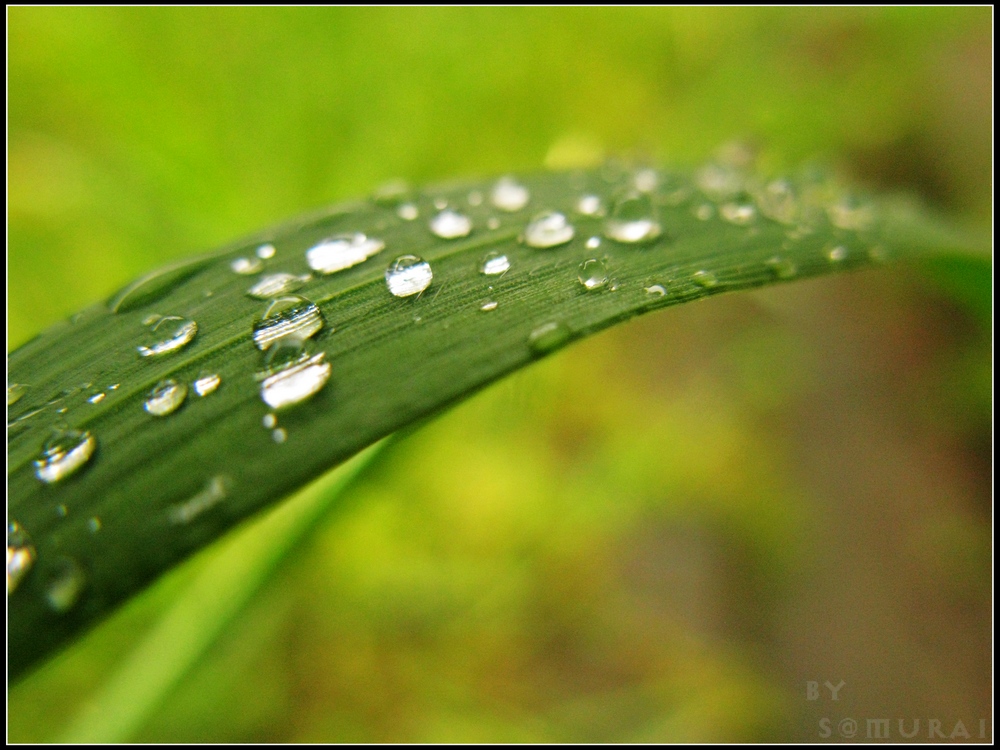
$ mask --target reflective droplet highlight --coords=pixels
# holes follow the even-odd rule
[[[266,350],[277,340],[289,336],[304,339],[312,337],[324,327],[325,321],[318,307],[306,298],[294,295],[277,298],[269,303],[261,319],[254,324],[253,333],[253,340],[258,349]]]
[[[828,259],[832,262],[840,262],[847,258],[847,249],[842,246],[837,246],[828,250],[826,254]]]
[[[307,275],[299,276],[287,273],[267,274],[247,290],[246,294],[251,297],[262,300],[296,291],[312,278]]]
[[[274,257],[276,253],[276,248],[272,244],[268,243],[260,246],[257,248],[256,253],[257,257],[261,259],[270,259]]]
[[[240,257],[233,260],[230,265],[231,270],[240,275],[252,275],[260,272],[264,266],[261,260],[257,258]]]
[[[171,353],[179,350],[186,346],[197,334],[198,327],[196,322],[179,316],[165,316],[154,320],[151,325],[145,341],[137,347],[138,353],[144,357],[158,356]]]
[[[604,210],[600,196],[589,194],[580,197],[575,204],[575,209],[577,213],[587,216],[598,216],[603,214]]]
[[[106,394],[104,392],[95,394],[87,399],[89,403],[93,404],[97,404],[101,402],[106,398]]]
[[[278,428],[272,431],[272,439],[275,443],[280,444],[285,442],[287,438],[287,430],[283,428]]]
[[[272,413],[268,413],[262,418],[262,423],[265,428],[272,429],[277,426],[277,418],[276,414]]]
[[[331,374],[331,365],[325,361],[325,351],[312,356],[306,342],[295,338],[286,338],[276,344],[268,353],[265,359],[263,371],[256,376],[261,380],[260,389],[261,398],[269,407],[278,410],[292,406],[308,399],[324,387]]]
[[[397,207],[396,214],[402,219],[406,221],[413,221],[419,217],[419,209],[414,203],[404,203]]]
[[[429,264],[418,256],[410,255],[405,255],[396,259],[388,268],[385,275],[386,283],[390,293],[397,297],[403,298],[419,294],[429,287],[433,278],[433,273]]]
[[[91,533],[96,533],[100,531],[103,525],[101,519],[95,516],[88,519],[88,527]]]
[[[578,279],[582,286],[589,291],[597,290],[605,286],[608,281],[607,269],[606,265],[602,260],[594,259],[589,259],[582,263],[579,270]]]
[[[484,257],[480,269],[482,274],[487,275],[501,275],[510,269],[510,261],[506,255],[498,252],[489,252]]]
[[[216,391],[221,383],[221,378],[219,374],[212,372],[204,372],[198,376],[196,380],[192,383],[192,389],[198,397],[204,397]]]
[[[96,447],[96,440],[89,431],[57,428],[43,447],[39,456],[34,462],[36,476],[44,482],[51,484],[64,479],[77,471],[86,464],[93,454]]]
[[[494,300],[487,300],[482,302],[480,306],[480,310],[487,312],[492,311],[497,309],[498,303]]]
[[[634,191],[624,195],[615,202],[610,217],[605,221],[604,233],[607,238],[626,244],[639,244],[653,241],[661,235],[662,228],[658,218],[658,213],[649,195]]]
[[[531,247],[544,249],[559,246],[570,242],[575,234],[575,230],[564,214],[554,211],[548,211],[537,216],[529,223],[525,229],[523,237],[525,244]]]
[[[385,243],[380,239],[369,237],[362,233],[339,235],[325,239],[306,251],[306,261],[313,270],[323,274],[331,274],[357,265],[385,249]]]
[[[737,203],[726,203],[721,206],[719,210],[720,216],[727,222],[738,225],[746,225],[753,222],[756,217],[756,209],[751,204]]]
[[[45,600],[49,607],[58,613],[65,613],[72,609],[78,601],[86,585],[86,577],[80,565],[70,558],[61,558],[53,563],[48,573],[48,578],[45,588]]]
[[[665,287],[659,284],[655,284],[644,288],[646,294],[651,297],[662,297],[666,295],[667,291]]]
[[[177,410],[183,403],[187,394],[187,386],[170,379],[159,382],[150,393],[143,405],[145,411],[154,416],[166,416]]]
[[[529,334],[528,345],[536,354],[543,354],[553,350],[567,342],[570,337],[570,331],[566,325],[557,321],[553,321],[540,325]]]
[[[594,250],[601,246],[601,239],[595,236],[590,238],[586,241],[585,246],[589,249]]]
[[[31,569],[36,557],[36,551],[27,533],[17,521],[11,521],[7,527],[7,591],[8,595],[13,593],[22,579],[26,576]]]
[[[473,227],[472,220],[466,215],[450,209],[444,209],[434,216],[428,225],[433,234],[442,239],[455,239],[467,236],[471,233]]]
[[[490,200],[493,206],[505,212],[515,212],[524,208],[530,202],[530,192],[528,188],[510,177],[504,177],[497,181],[491,192]]]

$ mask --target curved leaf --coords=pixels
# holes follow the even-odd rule
[[[8,547],[10,676],[20,674],[173,565],[242,520],[367,446],[577,338],[639,314],[718,293],[861,267],[897,256],[961,248],[961,239],[904,210],[857,199],[821,178],[765,182],[722,163],[690,175],[616,167],[482,183],[458,184],[413,193],[396,186],[373,199],[325,210],[200,258],[143,277],[110,299],[49,330],[9,355],[8,522],[16,522],[15,577],[11,579],[11,532]],[[387,286],[386,269],[405,254],[426,260],[434,277],[421,292],[417,277],[397,279],[412,296],[395,296]],[[311,337],[308,351],[280,366],[261,348],[278,351],[288,330]],[[270,302],[293,291],[309,302],[283,302],[284,312],[261,323]]]

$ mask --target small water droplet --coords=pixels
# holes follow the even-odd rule
[[[166,379],[157,384],[150,393],[143,405],[145,411],[154,416],[166,416],[177,410],[183,403],[187,394],[187,386],[170,379]]]
[[[700,286],[704,288],[711,288],[716,287],[719,283],[717,277],[711,272],[703,270],[698,270],[693,275],[693,281]]]
[[[471,233],[473,226],[471,219],[467,216],[451,209],[443,209],[430,220],[429,226],[434,235],[443,239],[455,239],[467,236]]]
[[[475,190],[468,193],[467,200],[470,206],[478,206],[482,204],[483,200],[483,195],[479,190]]]
[[[98,404],[106,398],[106,394],[102,392],[93,395],[88,398],[88,402],[92,404]]]
[[[755,198],[762,214],[769,218],[784,224],[794,224],[798,220],[800,211],[798,199],[790,182],[783,179],[778,179],[770,182],[755,192]]]
[[[323,329],[325,321],[318,307],[306,298],[294,295],[277,298],[269,303],[261,319],[253,325],[253,340],[258,349],[265,350],[278,340],[289,336],[305,339],[311,337]]]
[[[199,397],[204,397],[211,394],[218,388],[221,383],[221,378],[219,374],[212,372],[201,372],[192,384],[192,388],[195,394]]]
[[[754,221],[756,217],[756,210],[753,205],[745,203],[726,203],[721,206],[719,210],[721,217],[726,221],[738,225],[746,225]]]
[[[696,218],[702,221],[710,220],[714,214],[714,209],[712,205],[707,203],[697,206],[692,212]]]
[[[847,258],[847,249],[843,246],[837,246],[828,250],[826,254],[828,259],[832,262],[840,262]]]
[[[261,259],[269,259],[274,257],[276,253],[276,248],[272,244],[268,243],[260,246],[257,248],[256,253],[257,257]]]
[[[260,280],[247,290],[246,295],[261,300],[295,291],[300,288],[312,278],[308,275],[299,276],[287,273],[276,273],[263,276]]]
[[[60,504],[56,506],[57,513],[62,517],[66,517],[68,514],[68,507],[64,504]]]
[[[283,428],[278,428],[272,431],[272,438],[275,443],[280,444],[285,442],[287,438],[287,431]]]
[[[277,424],[277,418],[276,414],[272,413],[268,413],[263,417],[262,422],[263,426],[268,429],[273,429]]]
[[[112,391],[117,390],[120,386],[121,385],[117,383],[109,386],[108,389]]]
[[[313,270],[323,274],[331,274],[357,265],[382,251],[385,246],[384,241],[358,233],[337,235],[323,240],[306,251],[306,257],[308,264]]]
[[[599,196],[591,194],[580,196],[575,205],[575,209],[577,213],[587,216],[601,216],[604,212],[604,208],[601,200]]]
[[[100,531],[102,527],[102,522],[100,518],[95,516],[88,519],[88,527],[91,533],[96,533]]]
[[[778,256],[774,256],[766,261],[766,264],[774,275],[780,279],[788,279],[792,278],[796,275],[797,271],[796,265],[791,261]]]
[[[593,250],[598,248],[601,244],[601,240],[599,237],[593,236],[586,241],[585,246],[589,249]]]
[[[226,497],[232,484],[232,480],[225,476],[215,476],[209,480],[203,490],[187,500],[171,507],[169,511],[170,521],[175,524],[186,524],[216,505]]]
[[[499,228],[501,223],[499,219],[495,217],[489,217],[487,221],[487,227],[491,230],[495,230]]]
[[[263,268],[263,264],[260,259],[256,258],[240,257],[233,260],[230,265],[232,271],[241,275],[252,275],[260,272]]]
[[[502,177],[493,187],[490,199],[492,204],[500,210],[508,212],[515,212],[524,208],[530,200],[530,192],[527,187],[519,183],[513,177]]]
[[[45,599],[50,608],[59,613],[66,613],[78,602],[86,584],[86,577],[81,566],[72,559],[63,557],[55,561],[50,568],[47,576],[48,580],[45,589]]]
[[[174,352],[186,346],[196,335],[198,327],[195,321],[178,316],[167,316],[158,319],[153,322],[144,342],[137,347],[138,353],[144,357],[157,356]]]
[[[497,309],[498,305],[497,301],[493,300],[487,300],[482,302],[480,306],[480,311],[492,311]]]
[[[433,200],[433,204],[436,209],[440,211],[445,209],[448,205],[448,200],[443,197],[438,197]]]
[[[14,404],[22,398],[26,392],[27,386],[19,383],[15,383],[7,387],[7,405],[10,406]]]
[[[277,343],[266,355],[263,370],[256,375],[261,382],[260,394],[263,401],[272,408],[278,410],[297,404],[309,398],[323,388],[331,374],[331,365],[325,361],[325,351],[312,355],[307,342],[296,338],[285,338]]]
[[[827,212],[832,224],[841,229],[859,231],[863,231],[870,228],[874,222],[875,214],[873,206],[864,202],[855,196],[844,196],[834,204],[828,207]]]
[[[571,241],[575,234],[575,229],[564,214],[554,211],[547,211],[535,217],[527,226],[524,231],[523,240],[530,247],[545,249],[562,245]]]
[[[666,295],[667,291],[665,287],[659,284],[655,284],[644,288],[646,294],[651,297],[662,297]]]
[[[41,480],[50,484],[61,480],[74,473],[87,463],[96,448],[96,440],[89,431],[72,430],[67,428],[55,428],[49,440],[45,443],[39,456],[34,462],[36,476]]]
[[[580,283],[589,291],[600,289],[607,284],[608,280],[607,269],[606,265],[602,260],[594,259],[590,259],[583,262],[580,267],[578,277]]]
[[[636,172],[633,177],[633,185],[638,192],[650,193],[656,190],[660,183],[660,178],[656,170],[649,168],[644,168]]]
[[[489,252],[484,256],[481,266],[481,273],[485,275],[501,275],[507,272],[510,267],[510,262],[508,258],[505,254],[497,252]]]
[[[27,533],[18,522],[13,521],[8,524],[7,531],[7,591],[8,595],[14,592],[20,582],[32,568],[36,555],[36,551]]]
[[[623,243],[632,244],[651,242],[661,235],[662,229],[658,219],[658,215],[649,195],[633,191],[623,195],[615,202],[610,216],[605,223],[604,233],[607,238]]]
[[[732,167],[718,164],[708,164],[695,172],[695,184],[705,195],[714,200],[720,201],[728,199],[743,191],[745,182],[741,173]]]
[[[398,258],[390,265],[385,274],[386,283],[390,293],[394,296],[402,298],[420,294],[432,283],[433,273],[429,264],[417,256],[411,255],[405,255]]]
[[[402,219],[406,221],[413,221],[419,217],[419,209],[414,203],[403,203],[397,207],[396,214]]]
[[[561,322],[553,321],[540,325],[529,334],[528,345],[536,354],[543,354],[553,350],[567,342],[571,335],[567,326]]]

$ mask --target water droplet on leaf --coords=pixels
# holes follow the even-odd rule
[[[414,203],[404,203],[397,207],[396,214],[402,219],[406,221],[413,221],[419,217],[419,209]]]
[[[828,258],[831,262],[839,262],[844,260],[847,256],[847,249],[842,246],[837,246],[828,250],[826,254]]]
[[[258,349],[265,350],[278,340],[288,336],[304,339],[312,337],[324,327],[325,322],[319,308],[306,298],[294,295],[274,299],[267,307],[261,319],[254,324],[253,333],[253,340]]]
[[[788,279],[792,278],[796,275],[797,271],[796,265],[792,261],[775,256],[766,261],[766,264],[774,275],[780,279]]]
[[[424,291],[432,283],[433,275],[430,264],[415,255],[405,255],[398,258],[390,265],[385,274],[386,283],[391,295],[402,298],[416,295]]]
[[[662,297],[666,295],[667,291],[665,287],[659,284],[655,284],[644,288],[646,294],[651,297]]]
[[[174,352],[183,348],[194,338],[198,330],[197,322],[178,316],[165,316],[155,320],[152,324],[144,342],[137,347],[139,354],[144,357],[157,356]]]
[[[187,386],[170,379],[166,379],[157,384],[147,398],[143,405],[146,412],[154,416],[166,416],[177,410],[183,403],[187,394]]]
[[[527,187],[519,183],[511,177],[503,177],[494,186],[491,193],[491,203],[500,210],[508,212],[515,212],[524,208],[530,200],[530,192]]]
[[[590,259],[583,262],[580,266],[578,278],[580,283],[589,291],[600,289],[608,283],[607,267],[603,261],[596,259]]]
[[[454,239],[468,236],[471,232],[473,227],[471,219],[467,216],[451,209],[444,209],[434,216],[429,225],[432,232],[438,237],[444,239]]]
[[[567,326],[561,322],[553,321],[540,325],[529,334],[528,345],[536,354],[543,354],[553,350],[567,342],[571,335]]]
[[[711,272],[703,270],[698,270],[693,275],[693,281],[700,286],[704,288],[712,288],[717,286],[719,282],[716,276]]]
[[[34,462],[36,476],[44,482],[51,484],[70,476],[88,462],[96,447],[96,440],[89,431],[72,430],[67,428],[55,428],[52,435],[43,447],[39,456]]]
[[[752,222],[756,216],[756,209],[752,205],[744,203],[726,203],[720,207],[719,211],[721,216],[725,221],[738,225],[746,225]]]
[[[260,272],[263,267],[263,263],[257,258],[240,257],[233,260],[230,265],[231,270],[240,275],[252,275]]]
[[[186,524],[216,505],[226,497],[232,483],[231,479],[225,476],[215,476],[208,481],[204,489],[189,499],[170,508],[169,513],[170,521],[175,524]]]
[[[505,254],[497,252],[489,252],[484,256],[481,266],[481,273],[485,275],[501,275],[510,269],[510,262],[508,258]]]
[[[263,370],[257,376],[261,382],[260,393],[262,400],[270,407],[277,410],[295,405],[309,398],[323,388],[331,375],[331,365],[325,361],[325,351],[312,355],[306,341],[295,338],[287,338],[278,342],[266,355]]]
[[[27,533],[18,522],[13,521],[8,524],[7,531],[7,591],[8,595],[14,592],[20,582],[32,568],[36,555],[36,551]]]
[[[564,214],[554,211],[548,211],[537,216],[529,223],[525,229],[523,237],[525,244],[531,247],[545,249],[565,244],[571,241],[575,234],[575,230]]]
[[[605,223],[604,233],[607,238],[626,244],[637,244],[651,242],[660,236],[662,228],[658,219],[658,213],[649,195],[633,191],[622,196],[615,202],[610,216]]]
[[[263,276],[260,280],[247,290],[246,295],[261,300],[295,291],[303,286],[311,277],[307,275],[299,276],[287,273],[276,273]]]
[[[602,202],[599,196],[590,194],[579,197],[575,205],[575,209],[577,213],[587,216],[599,216],[603,214],[604,210]]]
[[[494,300],[487,300],[482,302],[480,306],[480,311],[492,311],[498,308],[498,303]]]
[[[257,248],[256,253],[257,257],[261,259],[269,259],[274,257],[276,253],[276,249],[273,245],[268,243],[260,246]]]
[[[200,397],[204,397],[211,394],[218,388],[221,383],[221,378],[219,374],[212,372],[202,372],[195,380],[192,384],[192,388],[195,394]]]
[[[305,252],[308,264],[313,270],[323,274],[331,274],[358,265],[383,250],[386,244],[380,239],[369,237],[361,233],[339,235],[325,239]]]
[[[86,577],[80,565],[70,558],[62,558],[55,561],[48,572],[48,578],[45,588],[45,599],[50,608],[59,613],[68,612],[78,601],[86,584]]]

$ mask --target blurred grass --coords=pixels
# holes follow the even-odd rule
[[[920,716],[976,726],[989,707],[991,367],[984,275],[961,264],[926,272],[895,269],[691,305],[603,334],[498,385],[395,448],[377,476],[355,488],[354,512],[327,526],[149,720],[137,739],[149,741],[502,741],[815,740],[818,716]],[[960,223],[983,230],[991,211],[991,9],[388,9],[12,8],[8,10],[8,348],[154,267],[328,202],[361,195],[391,177],[416,181],[538,167],[560,154],[589,148],[694,164],[733,136],[757,141],[775,167],[818,157],[871,186],[904,189]],[[44,741],[58,734],[173,599],[183,568],[10,693],[8,731],[13,741]],[[802,700],[805,679],[848,681],[848,699],[836,708]]]

